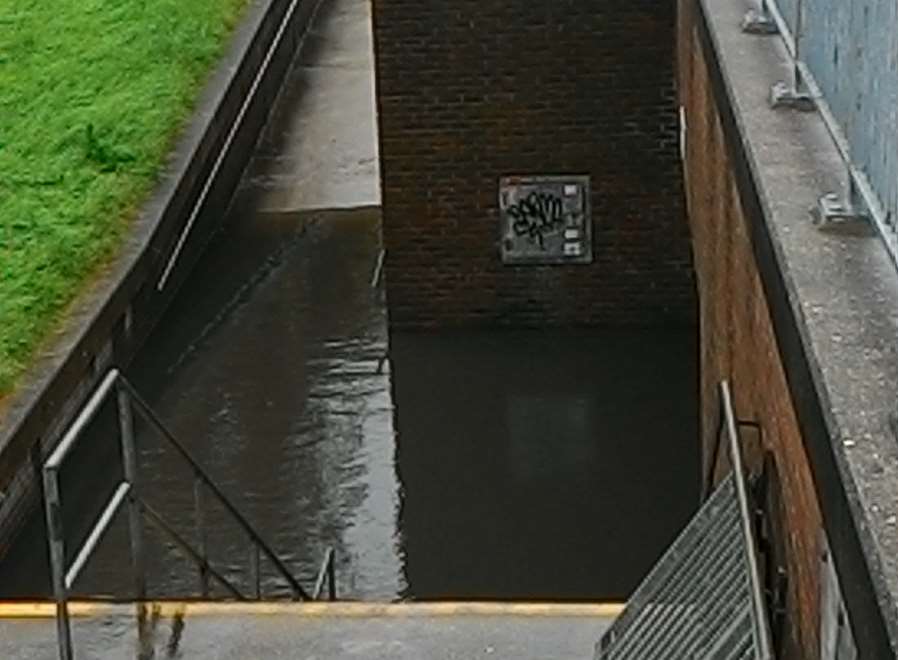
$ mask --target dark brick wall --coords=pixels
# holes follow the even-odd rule
[[[538,325],[693,322],[694,304],[688,233],[683,211],[674,82],[675,1],[650,0],[373,0],[377,64],[387,289],[392,325],[402,327],[477,324]],[[595,262],[587,266],[502,266],[498,249],[498,177],[531,174],[591,174]]]

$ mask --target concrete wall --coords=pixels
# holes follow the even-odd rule
[[[528,0],[462,0],[450,1],[373,0],[377,66],[387,291],[393,327],[481,324],[519,325],[693,322],[694,299],[687,229],[683,213],[674,81],[675,3],[638,0],[535,2]],[[591,265],[503,266],[499,254],[499,179],[505,175],[590,175],[595,259]]]

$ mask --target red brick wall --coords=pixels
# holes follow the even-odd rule
[[[394,327],[476,324],[517,325],[694,322],[694,294],[687,227],[683,216],[674,79],[675,1],[646,0],[596,0],[592,2],[516,0],[373,0],[377,67],[387,292]],[[498,181],[501,176],[531,174],[591,174],[595,262],[587,266],[502,266],[498,248]]]
[[[682,0],[680,28],[680,92],[686,111],[689,136],[686,163],[687,204],[691,226],[700,303],[702,424],[706,463],[714,440],[717,409],[717,383],[726,378],[732,383],[736,413],[740,418],[757,421],[763,426],[766,449],[772,452],[780,479],[785,557],[790,583],[784,658],[808,660],[819,656],[819,538],[822,520],[811,474],[750,239],[746,214],[741,204],[731,160],[709,76],[692,10],[693,0]]]

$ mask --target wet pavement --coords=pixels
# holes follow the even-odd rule
[[[291,212],[300,209],[328,209],[376,205],[380,203],[375,104],[373,46],[370,24],[369,2],[365,0],[329,0],[322,3],[319,14],[287,79],[267,130],[246,173],[239,200],[251,202],[257,210],[265,212]]]
[[[337,549],[339,594],[346,598],[387,601],[410,599],[535,599],[600,601],[625,598],[686,521],[698,502],[696,341],[692,330],[394,334],[389,337],[382,295],[369,286],[380,244],[368,5],[362,0],[328,2],[296,67],[227,220],[129,374],[158,413],[308,586],[328,546]],[[118,474],[116,447],[101,427],[82,451],[73,455],[62,477],[70,550],[82,538]],[[141,485],[148,499],[192,539],[193,497],[189,472],[159,441],[141,433]],[[38,514],[0,569],[0,598],[45,596],[49,593],[42,517]],[[125,520],[117,520],[74,589],[80,594],[127,597],[132,593]],[[197,596],[197,574],[176,550],[150,534],[150,594],[172,598]],[[247,540],[221,510],[207,512],[211,562],[244,588],[249,585]],[[289,592],[268,567],[262,589],[269,598]]]
[[[403,605],[373,608],[341,607],[335,609],[302,606],[289,610],[252,614],[251,609],[240,613],[208,612],[194,614],[190,605],[178,623],[171,612],[162,612],[140,642],[135,616],[126,610],[73,620],[73,638],[80,660],[118,660],[136,657],[142,649],[145,658],[190,658],[196,660],[245,660],[249,658],[284,658],[310,660],[363,658],[367,660],[467,660],[480,657],[495,660],[589,660],[595,644],[612,620],[597,609],[511,609],[458,607],[454,613],[442,608]],[[0,621],[0,657],[22,660],[45,660],[57,655],[53,620]],[[3,634],[15,625],[15,638],[28,648],[9,643],[13,636]]]

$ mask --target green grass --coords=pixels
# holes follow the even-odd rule
[[[67,308],[95,272],[113,256],[139,206],[156,182],[160,169],[207,76],[224,49],[228,37],[248,0],[0,0],[0,398],[10,391],[41,345],[58,325]]]

